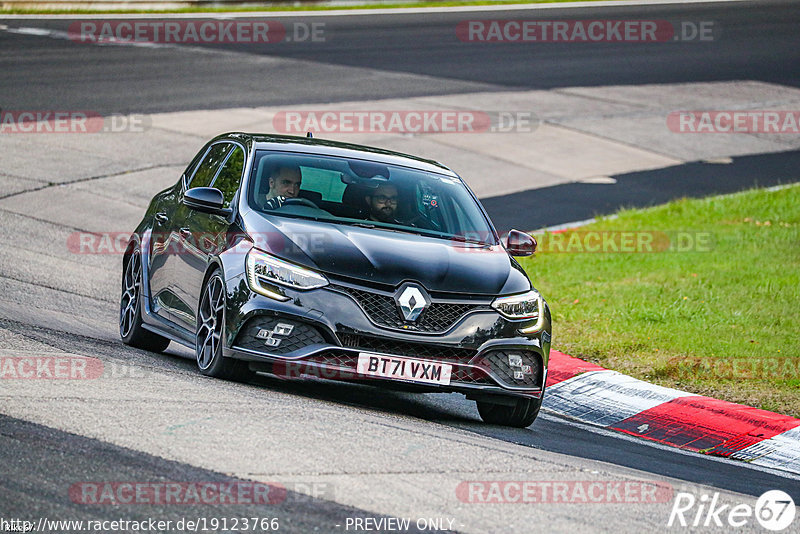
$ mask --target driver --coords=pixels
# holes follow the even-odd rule
[[[383,184],[365,196],[365,200],[369,208],[369,219],[375,221],[397,224],[403,224],[395,218],[398,205],[398,191],[395,185],[389,184]]]
[[[296,165],[290,166],[280,166],[274,169],[269,178],[269,191],[266,196],[264,205],[265,209],[276,209],[283,205],[284,201],[288,198],[297,198],[301,187],[302,177],[300,167]]]

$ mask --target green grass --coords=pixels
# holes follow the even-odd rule
[[[800,186],[773,191],[755,190],[733,195],[696,200],[684,199],[646,210],[622,210],[616,218],[602,220],[580,229],[576,238],[586,239],[587,232],[614,231],[654,232],[656,245],[662,244],[665,235],[674,238],[679,231],[711,238],[705,252],[668,250],[645,253],[555,253],[551,234],[538,235],[542,246],[535,258],[524,258],[522,264],[552,308],[555,349],[658,384],[800,417]],[[568,244],[569,233],[560,239]]]
[[[0,10],[0,15],[7,14],[107,14],[170,13],[199,13],[246,12],[291,11],[314,11],[337,10],[401,8],[471,6],[482,5],[507,5],[573,2],[577,0],[479,0],[429,1],[409,2],[401,0],[397,2],[377,3],[370,3],[366,0],[364,4],[342,5],[329,5],[302,0],[302,3],[292,2],[283,3],[279,2],[266,3],[259,5],[201,6],[195,6],[171,9],[133,9],[127,8],[98,10],[81,8],[71,9],[63,9],[9,8]]]

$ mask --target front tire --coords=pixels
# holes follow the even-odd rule
[[[240,381],[247,381],[253,374],[249,369],[246,362],[223,357],[222,348],[225,337],[226,294],[224,282],[219,270],[215,270],[209,278],[204,286],[198,312],[198,319],[195,344],[197,365],[200,372],[207,376],[229,380]]]
[[[531,425],[538,415],[542,404],[542,399],[514,399],[514,405],[508,405],[491,403],[487,401],[476,401],[477,406],[480,416],[485,423],[506,426],[521,428],[525,428]]]
[[[122,292],[120,302],[120,316],[119,321],[120,337],[125,344],[138,348],[154,352],[163,352],[170,343],[169,339],[144,329],[142,325],[142,302],[143,296],[142,267],[140,250],[137,246],[131,254],[124,266],[122,282]]]

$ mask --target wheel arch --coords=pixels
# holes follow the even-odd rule
[[[212,274],[217,270],[222,271],[223,275],[223,285],[225,282],[224,267],[221,261],[216,257],[212,257],[209,262],[204,273],[202,284],[201,288],[205,288],[205,286]],[[202,299],[202,293],[201,296]]]
[[[131,236],[124,252],[122,260],[123,272],[128,262],[135,248],[140,244],[140,240],[138,234],[134,233]]]

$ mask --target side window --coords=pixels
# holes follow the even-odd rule
[[[221,169],[212,185],[221,191],[224,197],[226,206],[230,205],[240,184],[242,176],[244,164],[244,150],[236,144],[235,147]]]
[[[341,202],[346,185],[341,180],[342,173],[335,171],[304,166],[301,167],[302,177],[302,182],[301,189],[316,192],[322,194],[322,200],[332,202]]]
[[[188,184],[188,180],[193,176],[194,171],[199,164],[202,157],[205,153],[205,146],[192,160],[183,173],[184,182]]]
[[[188,187],[192,188],[197,187],[205,187],[209,186],[217,171],[231,149],[233,145],[229,143],[220,143],[213,146],[205,156],[195,172],[194,176],[189,183]]]

